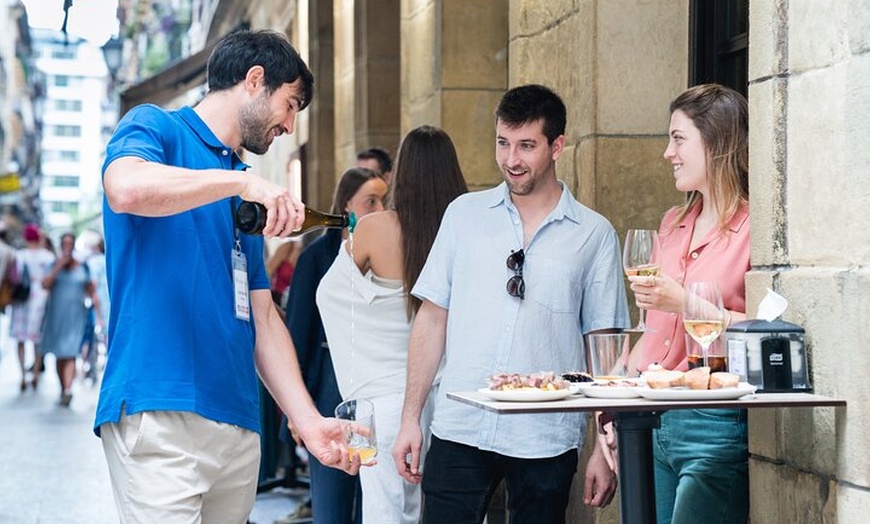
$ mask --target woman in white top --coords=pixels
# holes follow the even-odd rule
[[[404,394],[408,345],[411,324],[421,302],[409,294],[425,262],[448,203],[467,190],[452,142],[446,132],[431,126],[421,126],[409,132],[403,140],[398,151],[389,210],[368,215],[359,221],[350,240],[345,242],[335,262],[322,280],[317,293],[317,302],[330,345],[338,385],[343,399],[366,398],[374,403],[379,462],[374,466],[359,471],[363,494],[363,522],[415,523],[419,521],[421,505],[420,486],[405,482],[399,475],[390,454],[399,427]],[[421,429],[428,436],[431,411],[427,411],[421,419]]]
[[[18,274],[23,276],[25,266],[31,283],[29,296],[24,302],[12,303],[10,323],[10,337],[17,341],[17,351],[22,375],[20,387],[21,391],[25,391],[27,384],[25,358],[25,346],[28,341],[33,345],[34,359],[30,383],[33,389],[37,389],[39,376],[44,365],[40,348],[42,327],[49,291],[42,288],[42,281],[48,274],[56,258],[49,250],[42,246],[39,228],[34,224],[27,224],[22,232],[27,246],[16,253]]]

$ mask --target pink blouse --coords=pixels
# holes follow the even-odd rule
[[[677,208],[670,209],[663,218],[659,233],[661,249],[661,272],[668,275],[682,285],[700,281],[716,281],[721,291],[725,308],[730,311],[745,313],[745,274],[750,268],[750,226],[748,206],[742,205],[729,222],[725,234],[718,226],[711,229],[696,249],[689,251],[696,219],[701,211],[701,205],[696,205],[676,227],[672,228],[677,212]],[[666,369],[687,370],[687,361],[685,335],[681,314],[647,310],[646,325],[653,330],[645,333],[640,342],[640,357],[637,361],[639,371],[645,371],[649,364],[657,362]]]

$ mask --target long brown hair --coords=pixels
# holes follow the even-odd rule
[[[706,149],[707,163],[707,175],[709,183],[711,204],[716,208],[719,228],[723,230],[742,204],[748,203],[749,193],[748,170],[748,111],[746,99],[739,93],[719,84],[703,84],[689,88],[670,103],[670,114],[680,109],[699,130]],[[701,199],[702,195],[695,190],[687,194],[686,203],[679,209],[674,224],[678,224]]]
[[[439,228],[442,217],[449,203],[468,190],[458,160],[454,146],[447,133],[436,127],[424,125],[411,130],[403,139],[398,150],[390,201],[392,209],[396,211],[402,235],[401,243],[403,254],[403,285],[408,294],[407,311],[409,321],[419,309],[422,302],[410,293],[424,265]]]

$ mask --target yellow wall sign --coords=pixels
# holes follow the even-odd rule
[[[19,176],[18,173],[5,173],[0,175],[0,193],[9,193],[19,191],[21,189]]]

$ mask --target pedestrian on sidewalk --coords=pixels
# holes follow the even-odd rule
[[[75,235],[67,232],[61,238],[61,254],[56,260],[52,269],[42,282],[43,288],[49,291],[49,295],[42,332],[42,348],[45,354],[54,354],[56,361],[56,368],[61,387],[60,406],[68,407],[72,399],[72,386],[76,370],[76,360],[80,353],[87,323],[88,308],[85,303],[85,297],[95,300],[94,288],[87,265],[77,260],[73,255]]]
[[[105,352],[105,342],[108,314],[110,304],[106,276],[104,240],[98,232],[96,238],[91,237],[89,248],[90,252],[85,260],[88,267],[96,298],[90,309],[83,343],[82,354],[84,379],[90,379],[95,386],[100,380],[102,372],[101,354]]]
[[[16,253],[17,272],[20,278],[26,273],[30,281],[30,292],[26,300],[12,303],[10,317],[10,336],[17,342],[17,350],[21,373],[20,391],[25,391],[28,383],[27,378],[26,347],[28,343],[32,346],[34,358],[30,369],[31,374],[29,384],[35,391],[38,386],[40,374],[44,366],[42,354],[40,350],[42,327],[49,292],[42,287],[42,282],[54,263],[55,256],[42,246],[41,235],[37,224],[27,224],[23,229],[23,237],[26,245]]]
[[[222,39],[212,52],[207,65],[208,94],[196,106],[167,111],[152,105],[137,106],[124,115],[108,145],[103,170],[105,197],[103,211],[111,306],[107,363],[94,428],[102,438],[121,522],[245,522],[255,500],[260,454],[260,424],[257,374],[298,430],[308,450],[324,463],[357,474],[360,460],[350,460],[346,447],[346,423],[320,416],[304,387],[292,342],[273,302],[265,267],[263,237],[240,234],[232,219],[241,200],[259,202],[268,209],[264,235],[288,236],[302,225],[305,206],[285,188],[248,170],[238,153],[264,154],[276,138],[294,131],[296,114],[310,104],[314,77],[284,35],[266,30],[234,32]]]

